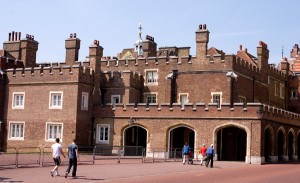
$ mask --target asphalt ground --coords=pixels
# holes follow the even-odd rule
[[[68,165],[63,165],[59,168],[60,176],[51,177],[50,172],[53,166],[42,167],[8,168],[0,169],[0,182],[17,182],[40,183],[79,182],[87,183],[108,182],[120,182],[124,183],[139,182],[170,182],[174,183],[185,182],[212,182],[233,183],[238,182],[247,183],[262,182],[266,183],[270,182],[275,183],[283,182],[288,183],[300,183],[300,162],[295,162],[280,164],[254,165],[241,162],[214,161],[214,168],[207,168],[204,166],[200,166],[200,162],[194,161],[193,165],[189,164],[184,165],[180,162],[151,162],[143,163],[139,160],[124,160],[120,163],[114,160],[97,160],[94,165],[90,163],[78,165],[77,177],[75,180],[71,177],[65,178],[63,175]]]

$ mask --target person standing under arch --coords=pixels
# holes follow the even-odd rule
[[[207,168],[210,162],[210,167],[213,168],[213,164],[214,152],[213,144],[212,143],[208,149],[207,149],[206,153],[207,159],[206,164],[206,166]]]

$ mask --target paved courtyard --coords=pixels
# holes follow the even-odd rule
[[[70,177],[64,178],[63,173],[66,169],[66,165],[61,166],[59,171],[60,171],[61,176],[50,177],[50,171],[54,166],[44,167],[27,168],[7,169],[0,169],[0,182],[28,182],[32,183],[69,182],[86,182],[90,183],[103,182],[153,182],[186,182],[183,180],[190,180],[187,182],[199,182],[198,179],[209,179],[210,182],[226,182],[225,180],[232,183],[237,182],[259,182],[263,179],[266,183],[266,176],[270,178],[274,175],[275,179],[281,181],[276,176],[276,172],[269,172],[273,167],[283,169],[279,172],[288,169],[287,166],[291,166],[295,168],[295,171],[286,173],[290,175],[298,172],[294,178],[295,180],[285,181],[288,182],[299,182],[300,178],[300,163],[268,165],[256,165],[246,164],[243,162],[236,162],[214,161],[215,165],[214,168],[207,168],[204,166],[200,166],[199,162],[196,162],[192,165],[184,165],[180,162],[172,162],[142,163],[138,160],[124,160],[119,164],[113,160],[108,160],[104,161],[98,161],[94,164],[83,164],[78,166],[78,175],[77,179],[73,179]],[[261,175],[260,179],[255,179],[255,176],[260,174]],[[250,178],[251,170],[254,172],[251,180]],[[237,175],[231,177],[230,172]],[[289,180],[287,176],[284,180]],[[266,174],[262,173],[267,170]],[[239,175],[239,171],[243,172]],[[224,176],[228,176],[224,180]],[[248,179],[252,181],[245,181]]]

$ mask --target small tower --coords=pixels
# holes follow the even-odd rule
[[[141,35],[142,34],[141,29],[142,31],[142,26],[140,22],[139,24],[139,28],[138,26],[139,32],[139,39],[135,42],[134,47],[134,51],[137,52],[137,56],[140,57],[138,56],[143,56],[144,52],[143,54],[143,47],[142,49],[143,41]]]

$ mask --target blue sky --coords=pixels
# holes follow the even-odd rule
[[[289,57],[293,45],[300,42],[300,34],[299,13],[300,1],[295,0],[275,1],[267,0],[263,1],[259,0],[244,1],[240,0],[217,0],[213,1],[201,0],[153,0],[149,1],[135,0],[53,0],[49,1],[31,0],[5,0],[1,5],[2,25],[0,29],[0,39],[2,43],[8,40],[8,33],[12,31],[22,32],[22,39],[27,34],[34,35],[39,44],[39,49],[37,55],[37,62],[61,62],[65,60],[65,39],[69,37],[69,33],[77,33],[77,37],[81,39],[81,46],[78,60],[84,60],[88,53],[88,48],[96,38],[104,49],[104,56],[115,56],[125,48],[131,48],[138,37],[138,23],[141,22],[143,27],[143,40],[147,34],[154,37],[158,47],[171,46],[183,47],[187,46],[191,47],[191,55],[195,55],[195,32],[200,24],[206,24],[210,34],[209,47],[213,46],[229,54],[236,53],[241,43],[244,48],[248,48],[248,52],[256,56],[256,51],[259,41],[263,41],[267,44],[270,51],[269,63],[276,63],[280,62],[283,47],[285,57]]]

